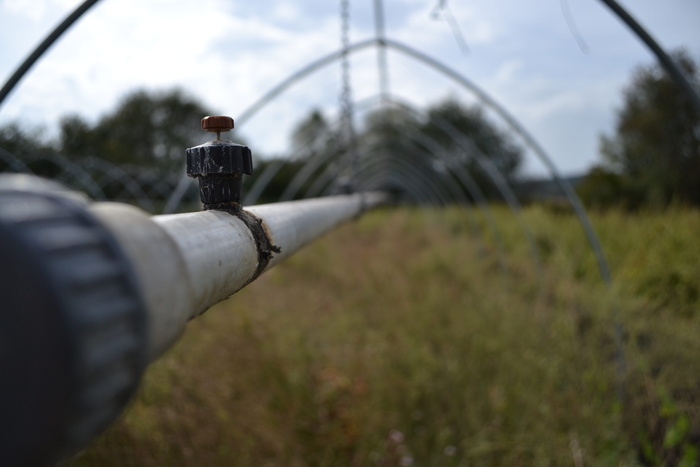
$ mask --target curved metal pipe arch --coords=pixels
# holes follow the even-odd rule
[[[570,183],[562,178],[553,160],[526,129],[499,104],[487,94],[457,72],[426,55],[408,46],[391,40],[387,40],[387,45],[402,51],[408,55],[421,61],[448,76],[461,85],[475,93],[478,97],[501,116],[515,132],[519,134],[534,153],[546,167],[552,177],[560,187],[571,205],[588,239],[589,244],[596,258],[601,276],[606,284],[612,285],[612,278],[609,266],[604,254],[599,240],[593,228],[582,204]]]
[[[394,40],[386,39],[371,39],[354,44],[347,49],[327,55],[296,72],[276,86],[242,113],[238,119],[244,122],[253,116],[270,101],[296,82],[317,70],[338,59],[344,51],[349,54],[374,45],[380,45],[394,49],[425,64],[455,81],[461,86],[475,94],[483,103],[494,111],[522,138],[525,143],[545,166],[568,200],[574,211],[582,227],[597,261],[599,271],[603,279],[608,285],[612,285],[612,276],[600,242],[590,222],[583,206],[570,183],[562,178],[553,160],[531,134],[511,115],[499,104],[485,92],[459,73],[429,56],[411,47]]]
[[[372,169],[381,164],[386,164],[392,171],[396,170],[401,172],[407,176],[407,180],[415,187],[422,187],[426,193],[430,193],[430,198],[433,204],[437,206],[449,204],[452,197],[445,189],[442,185],[431,183],[433,181],[428,179],[425,174],[418,170],[412,165],[405,160],[392,156],[385,156],[368,161],[365,160],[359,167],[358,174],[365,172],[371,173]],[[332,185],[326,184],[325,188],[318,194],[323,195],[330,194],[328,190],[332,189]],[[327,171],[321,178],[327,178],[329,182],[334,179],[326,176]]]
[[[437,148],[438,152],[441,148],[430,147],[430,145],[421,143],[420,138],[416,135],[412,135],[399,141],[400,147],[406,148],[401,151],[401,156],[405,158],[409,158],[413,161],[415,161],[412,165],[417,168],[420,162],[426,162],[419,154],[427,154],[436,160],[439,156],[434,152]],[[468,206],[470,205],[469,201],[450,171],[446,171],[444,175],[438,180],[440,184],[445,186],[447,190],[456,203]],[[415,151],[406,143],[411,142],[417,146],[421,146],[423,150],[417,147]]]
[[[14,171],[22,173],[32,173],[31,169],[18,157],[12,153],[1,147],[0,148],[0,160],[7,163]]]
[[[277,159],[272,164],[268,164],[260,176],[258,176],[253,185],[244,196],[244,205],[251,205],[255,204],[260,196],[264,191],[264,190],[270,182],[279,171],[288,161],[283,159]]]
[[[451,178],[455,172],[462,185],[477,203],[485,218],[493,231],[496,242],[503,248],[503,242],[501,235],[486,199],[481,190],[468,172],[462,166],[452,167],[445,165],[447,169],[446,178],[443,182],[452,183],[448,188],[460,205],[464,203],[471,223],[476,234],[479,228],[477,223],[468,207],[468,200],[464,197],[461,189],[456,186],[455,181]],[[329,152],[319,154],[315,157],[310,159],[295,176],[282,197],[283,201],[293,198],[301,186],[315,173],[317,168],[335,157],[338,153]],[[437,142],[429,141],[427,137],[422,138],[422,143],[419,136],[404,132],[404,136],[420,145],[437,160],[445,160],[440,154],[443,150]],[[487,175],[492,179],[502,193],[506,201],[517,214],[519,214],[519,204],[513,204],[512,199],[508,196],[510,188],[506,183],[503,187],[502,178],[495,177],[493,171],[486,171]],[[330,167],[317,182],[313,184],[309,194],[313,196],[323,191],[323,187],[328,185],[335,174]],[[530,249],[536,268],[541,267],[537,251],[533,249],[532,238],[526,228],[525,235],[530,244]],[[255,197],[251,197],[250,201],[254,200],[264,188],[256,183],[255,190]],[[480,152],[477,156],[481,165],[485,165],[484,157]],[[368,98],[357,106],[366,106],[368,101],[373,102],[375,98]],[[272,178],[263,175],[260,180],[266,183]],[[409,106],[404,106],[415,114],[420,114],[416,110]],[[397,105],[399,100],[393,99]],[[466,136],[459,132],[464,138]]]
[[[99,0],[86,0],[80,5],[53,30],[48,35],[30,54],[17,69],[0,90],[0,108],[6,98],[14,88],[39,59],[44,55],[53,44]]]
[[[434,126],[457,143],[467,156],[473,157],[493,183],[514,214],[528,243],[531,255],[537,271],[541,273],[542,261],[536,246],[533,232],[522,214],[520,202],[500,170],[473,142],[466,134],[444,119],[436,119]],[[397,100],[394,96],[390,96],[386,102],[396,105],[405,110],[420,115],[414,108]],[[465,182],[469,185],[478,186],[469,173],[460,166],[446,168],[451,169],[463,169],[458,172],[463,174]],[[489,213],[488,203],[484,203]],[[482,192],[481,197],[485,199]]]
[[[45,161],[53,164],[60,169],[59,174],[65,174],[71,177],[95,200],[105,200],[107,198],[102,189],[82,166],[59,154],[54,153],[33,155],[21,159],[7,150],[0,148],[0,153],[5,161],[14,159],[21,162],[24,173],[34,173],[30,165],[32,162]],[[58,176],[58,180],[66,184],[70,178],[66,177],[62,178]]]
[[[461,166],[449,167],[446,163],[447,175],[446,181],[453,183],[449,188],[460,204],[466,204],[467,214],[477,231],[478,226],[469,208],[470,203],[463,196],[462,189],[456,188],[455,181],[450,177],[454,174],[476,202],[494,233],[495,240],[500,245],[500,249],[504,248],[503,240],[485,196],[478,185],[465,168]],[[519,202],[497,167],[472,144],[468,150],[461,141],[456,141],[465,151],[476,150],[475,158],[495,184],[506,202],[514,212],[523,231],[536,269],[541,271],[541,261],[534,242],[534,237],[527,223],[522,217]],[[442,156],[444,150],[439,143],[424,135],[418,135],[402,131],[402,128],[395,126],[405,137],[420,145],[437,160],[445,160]],[[402,103],[394,96],[388,95],[382,97],[380,104],[392,103],[418,116],[423,117],[420,113],[412,107]],[[456,140],[454,133],[459,133],[459,140],[464,141],[469,139],[467,135],[454,127],[451,134],[442,127],[442,131],[452,138]],[[293,185],[300,186],[305,183],[314,170],[310,170]],[[368,106],[368,102],[372,104],[376,100],[373,96],[359,103],[357,107]],[[332,157],[329,153],[323,161],[314,165],[319,165]],[[293,197],[297,191],[292,191],[289,197]],[[324,179],[324,183],[329,183]]]
[[[368,191],[385,189],[388,186],[399,186],[406,195],[412,197],[416,203],[428,205],[432,204],[432,200],[413,185],[408,180],[404,178],[402,173],[396,171],[389,173],[383,173],[378,171],[365,176],[358,182],[358,186],[362,189],[359,191]]]
[[[92,157],[87,161],[87,165],[94,170],[98,170],[108,179],[108,183],[118,183],[122,185],[122,189],[117,197],[118,200],[125,191],[131,194],[141,208],[151,212],[155,212],[155,207],[152,201],[145,192],[139,183],[136,182],[132,176],[121,167],[111,164],[100,158]],[[107,185],[102,183],[103,179],[94,180],[101,188]]]
[[[471,175],[464,167],[460,166],[450,167],[445,164],[447,174],[456,176],[463,187],[467,190],[474,200],[494,235],[494,239],[498,246],[503,268],[507,269],[505,265],[505,255],[501,252],[505,251],[505,243],[499,226],[484,193]],[[429,154],[434,154],[438,160],[442,161],[446,160],[442,155],[446,152],[445,148],[440,147],[438,143],[424,135],[417,134],[408,136],[417,144],[421,145],[427,150]],[[536,268],[539,272],[541,262],[538,255],[534,253],[532,258]],[[469,217],[471,213],[468,202],[465,198],[461,203],[466,205],[465,207]],[[518,216],[519,212],[510,207]],[[525,232],[526,241],[528,239],[527,232]],[[390,102],[390,98],[387,98],[387,102]],[[446,180],[452,180],[449,176]],[[490,178],[492,174],[487,174]]]
[[[487,224],[492,232],[499,252],[499,259],[502,269],[507,270],[507,264],[504,253],[505,247],[501,231],[483,192],[474,179],[464,167],[460,166],[450,168],[445,165],[447,176],[440,181],[448,181],[448,188],[455,198],[458,203],[464,205],[468,218],[472,222],[476,232],[480,234],[478,224],[472,216],[471,205],[465,196],[463,191],[451,176],[456,176],[461,185],[471,195],[485,219]],[[414,143],[421,146],[426,150],[427,154],[433,155],[436,160],[442,160],[442,155],[445,150],[436,142],[427,136],[407,133],[407,137],[413,140]],[[538,257],[532,258],[538,268],[539,262]],[[391,102],[391,98],[387,95],[385,98],[387,103]],[[404,155],[413,153],[405,151]]]
[[[615,14],[640,38],[647,47],[657,58],[673,79],[683,90],[692,101],[696,108],[700,113],[700,97],[665,51],[641,25],[637,22],[627,10],[613,0],[600,0]],[[30,54],[7,81],[0,90],[0,108],[7,96],[33,66],[64,33],[86,13],[86,12],[100,0],[85,0],[54,29],[47,36]],[[392,47],[392,41],[386,37],[383,31],[383,12],[381,12],[382,20],[381,33],[378,25],[376,36],[371,42],[377,44],[382,55],[387,46]],[[339,57],[330,57],[334,55],[352,54],[353,48],[363,43],[358,43],[326,57],[327,60],[333,61]],[[382,95],[386,94],[387,85],[382,84]],[[375,4],[375,16],[379,12]],[[245,121],[245,115],[241,115],[240,118]],[[281,88],[277,94],[281,93],[285,89]],[[253,110],[252,106],[249,110]]]
[[[289,201],[296,195],[298,191],[313,175],[323,164],[330,161],[336,156],[347,153],[341,149],[343,148],[332,148],[335,150],[317,154],[313,157],[308,159],[306,163],[294,176],[285,189],[279,201]]]
[[[370,160],[369,163],[362,166],[358,172],[360,182],[368,177],[362,173],[374,165],[392,163],[393,169],[389,174],[389,176],[407,171],[421,181],[427,180],[432,182],[424,173],[416,169],[416,167],[402,158],[393,155],[380,159]],[[508,266],[504,252],[504,247],[498,226],[488,207],[486,211],[482,210],[486,221],[494,235],[494,241],[500,268],[504,272],[508,271]],[[470,216],[471,212],[468,205],[457,202],[464,206],[473,234],[479,241],[478,247],[481,252],[485,251],[483,233],[479,227],[477,222]],[[410,177],[405,185],[415,189],[421,189],[435,192],[433,188],[434,183],[411,183],[412,179]],[[453,184],[451,191],[456,201],[460,198],[464,199],[464,192]],[[450,202],[442,199],[432,199],[432,204],[436,206],[446,205]],[[322,176],[325,183],[329,183],[332,178],[332,174],[327,170]],[[329,185],[327,185],[325,190],[321,194],[328,194]],[[429,198],[434,198],[434,195],[427,194]],[[443,187],[439,183],[437,187]],[[310,195],[315,197],[316,193]],[[413,154],[409,152],[404,154]]]
[[[412,186],[425,188],[426,193],[430,193],[430,199],[437,205],[450,203],[450,196],[442,185],[436,184],[431,180],[426,178],[424,173],[420,172],[416,168],[405,161],[392,157],[386,157],[385,154],[377,153],[381,156],[369,160],[365,159],[361,161],[357,172],[358,176],[366,171],[370,171],[378,166],[389,173],[394,169],[400,169],[409,175],[408,179],[413,181]],[[329,191],[335,187],[331,184],[336,178],[332,167],[327,167],[316,179],[306,192],[305,197],[315,197],[330,194]],[[424,183],[416,183],[417,180]]]
[[[393,48],[415,58],[452,77],[492,104],[494,109],[509,122],[531,147],[542,161],[569,200],[583,228],[596,257],[601,275],[606,283],[611,284],[612,278],[608,263],[603,253],[602,248],[582,205],[570,184],[561,178],[555,165],[535,140],[509,115],[497,104],[460,75],[432,58],[408,46],[382,36],[377,38],[352,45],[348,48],[329,55],[300,71],[295,75],[305,75],[317,68],[335,60],[344,54],[348,54],[370,45],[377,45],[381,48]],[[656,56],[672,77],[693,102],[694,106],[700,111],[700,97],[665,52],[644,28],[621,6],[613,0],[600,0],[605,4],[632,29],[632,30]],[[80,5],[53,30],[49,34],[30,54],[0,90],[0,106],[7,96],[30,69],[64,33],[88,11],[98,0],[87,0]],[[286,86],[280,84],[274,93],[268,93],[238,118],[244,121],[257,111],[256,105],[263,107],[265,99],[270,100],[283,91]],[[168,201],[167,207],[179,204],[179,199],[173,198]],[[185,189],[175,191],[184,193]]]
[[[294,197],[297,193],[299,188],[308,181],[320,166],[334,158],[336,156],[341,156],[347,153],[342,151],[330,152],[325,153],[321,153],[310,159],[295,176],[288,186],[282,197],[282,201],[288,200]],[[329,174],[332,174],[332,169],[330,166],[328,169]],[[467,202],[466,197],[463,202]]]

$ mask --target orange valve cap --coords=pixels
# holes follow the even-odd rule
[[[201,129],[211,132],[223,132],[228,131],[234,128],[234,121],[231,117],[225,116],[206,116],[201,121]]]

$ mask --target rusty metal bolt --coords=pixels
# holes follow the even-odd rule
[[[217,133],[217,139],[212,141],[186,150],[187,158],[186,167],[188,176],[198,179],[200,190],[200,198],[205,210],[217,209],[240,211],[242,174],[251,175],[253,170],[251,150],[247,147],[227,140],[220,140],[220,132],[234,129],[234,122],[232,118],[227,116],[209,116],[202,119],[201,126],[204,130]]]

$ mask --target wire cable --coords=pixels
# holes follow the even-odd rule
[[[569,29],[571,33],[579,47],[580,50],[585,54],[589,54],[589,48],[586,42],[583,38],[578,29],[575,22],[570,10],[568,0],[560,0],[560,5],[562,13]]]
[[[431,13],[432,19],[439,19],[441,13],[446,20],[460,49],[465,55],[469,53],[470,49],[460,26],[453,12],[449,6],[446,0],[439,0],[438,3]]]

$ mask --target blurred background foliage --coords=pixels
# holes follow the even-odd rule
[[[447,98],[421,111],[397,104],[366,113],[356,127],[352,151],[342,126],[319,110],[312,110],[297,126],[290,138],[289,154],[257,154],[252,143],[256,172],[244,182],[249,189],[271,164],[276,170],[259,201],[274,201],[285,195],[290,183],[309,161],[315,161],[310,178],[290,198],[302,197],[311,187],[314,178],[329,171],[341,178],[351,171],[351,158],[346,155],[354,150],[362,164],[379,154],[388,161],[408,161],[423,174],[439,181],[457,168],[466,170],[488,199],[498,199],[498,191],[479,158],[487,159],[525,201],[561,198],[553,181],[527,179],[520,171],[525,152],[515,139],[491,120],[479,106],[463,104],[455,98]],[[148,182],[156,178],[163,187],[148,194],[154,198],[164,197],[175,188],[183,173],[185,148],[204,142],[209,137],[199,129],[200,118],[213,113],[180,89],[164,91],[137,90],[124,97],[116,109],[92,123],[77,115],[67,115],[61,121],[57,137],[46,138],[41,130],[16,121],[0,128],[0,170],[19,170],[6,153],[12,154],[34,173],[55,178],[65,168],[50,155],[60,155],[96,176],[93,160],[98,159],[120,169],[125,175],[104,193],[107,198],[119,197],[127,178],[137,182],[143,191],[149,191]],[[645,207],[664,207],[674,203],[699,206],[700,199],[700,117],[683,94],[657,64],[637,68],[623,94],[623,105],[617,112],[615,128],[600,138],[601,163],[586,174],[569,178],[587,206],[599,208],[614,206],[633,210]],[[700,74],[696,61],[683,49],[672,54],[692,83],[700,89]],[[467,200],[474,196],[457,180]],[[245,145],[236,132],[232,138]],[[72,178],[64,177],[70,186]]]
[[[130,411],[93,444],[67,466],[193,466],[494,466],[697,466],[700,461],[700,402],[698,396],[700,312],[697,279],[700,275],[700,251],[695,246],[700,225],[698,210],[679,209],[631,215],[616,209],[592,214],[618,280],[611,290],[600,281],[594,258],[575,217],[535,203],[522,212],[548,255],[537,273],[516,217],[505,206],[494,209],[509,262],[505,273],[497,259],[498,244],[483,215],[478,218],[485,237],[474,236],[462,208],[403,207],[374,211],[319,240],[190,324],[181,341],[150,368]],[[624,322],[623,346],[627,360],[622,374],[617,364],[614,328]]]
[[[132,179],[141,180],[145,174],[156,172],[162,181],[174,189],[184,170],[184,150],[212,138],[200,130],[200,118],[213,113],[178,89],[160,92],[135,91],[124,97],[119,106],[93,124],[76,115],[68,115],[62,119],[58,136],[52,139],[43,138],[41,129],[29,128],[16,122],[0,128],[0,147],[25,162],[36,175],[55,177],[59,168],[52,160],[52,155],[60,155],[90,171],[91,160],[98,159],[120,168]],[[462,105],[456,100],[447,99],[428,108],[424,115],[406,107],[392,107],[368,113],[362,121],[354,143],[363,164],[379,152],[387,159],[407,160],[427,176],[443,177],[447,168],[459,165],[469,171],[488,196],[496,194],[490,180],[464,147],[458,146],[450,135],[439,127],[449,125],[453,132],[463,133],[474,151],[489,158],[508,180],[514,181],[524,153],[507,133],[497,128],[479,107]],[[348,143],[341,128],[318,110],[313,110],[299,124],[290,138],[291,146],[289,154],[271,155],[256,154],[254,144],[255,172],[245,182],[247,187],[252,186],[269,165],[280,166],[260,199],[267,202],[279,199],[301,168],[311,160],[317,160],[316,172],[320,173],[329,168],[339,175],[348,172]],[[12,164],[0,157],[0,169],[11,170]],[[430,151],[440,151],[441,162],[437,165]],[[294,197],[301,197],[306,189],[300,189]],[[234,138],[239,143],[245,144],[237,134]]]
[[[631,82],[624,92],[623,106],[617,112],[614,134],[601,136],[600,151],[604,162],[591,171],[579,190],[582,197],[589,205],[600,207],[615,205],[630,209],[636,209],[643,206],[664,207],[674,202],[689,205],[700,206],[700,116],[686,97],[658,65],[639,67],[635,72]],[[700,72],[697,64],[686,51],[679,50],[673,56],[695,88],[700,90]]]
[[[180,345],[153,366],[130,412],[91,448],[72,459],[73,465],[520,465],[697,465],[700,460],[700,405],[698,401],[700,298],[697,239],[700,223],[696,207],[700,205],[700,116],[656,65],[638,68],[626,90],[611,133],[600,137],[601,164],[575,180],[583,202],[596,209],[594,220],[617,280],[611,290],[601,284],[594,259],[573,216],[556,201],[533,203],[524,212],[545,267],[535,273],[514,215],[493,203],[509,261],[506,274],[496,259],[496,233],[479,217],[481,239],[470,238],[463,214],[457,207],[436,211],[401,209],[374,213],[264,275],[231,302],[193,322]],[[214,113],[180,90],[136,91],[124,97],[118,108],[92,123],[75,114],[65,117],[55,138],[45,137],[41,129],[18,122],[0,128],[0,171],[24,171],[59,179],[70,166],[69,184],[84,173],[93,178],[103,199],[123,199],[125,185],[135,183],[126,194],[164,202],[184,175],[184,150],[209,138],[198,128],[201,117]],[[365,114],[356,127],[356,156],[361,161],[380,153],[388,160],[409,160],[422,175],[438,180],[456,167],[466,170],[490,200],[497,200],[497,191],[474,154],[487,158],[525,201],[541,201],[542,185],[524,180],[520,171],[525,152],[513,137],[492,122],[481,108],[446,99],[420,111],[396,105]],[[317,177],[329,171],[339,177],[351,170],[346,139],[332,117],[313,109],[290,136],[290,154],[254,154],[256,170],[245,182],[248,190],[266,173],[273,174],[260,202],[299,197],[314,190],[311,177],[293,193],[288,189],[309,166]],[[623,398],[615,394],[613,308],[625,326],[623,345],[628,357]],[[674,54],[692,82],[700,88],[698,65],[686,52]],[[460,184],[467,200],[473,195]]]

